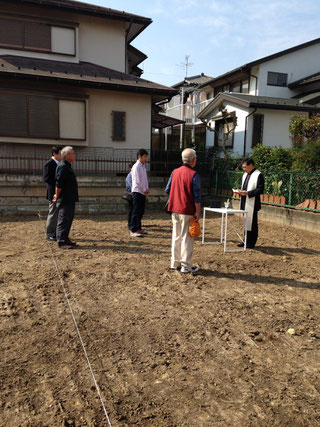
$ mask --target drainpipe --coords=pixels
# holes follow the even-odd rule
[[[247,131],[248,117],[252,116],[256,111],[257,109],[256,107],[251,113],[246,116],[245,121],[245,129],[244,136],[243,153],[243,157],[247,156],[246,155],[246,143]]]

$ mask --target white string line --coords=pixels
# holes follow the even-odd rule
[[[100,390],[93,371],[90,361],[88,357],[86,349],[83,341],[72,309],[70,303],[64,284],[60,271],[57,264],[50,244],[47,243],[50,250],[53,262],[56,270],[59,277],[62,288],[69,308],[75,327],[83,349],[85,357],[91,373],[97,392],[105,414],[109,427],[112,427],[107,411],[104,404]],[[41,221],[41,215],[39,210],[38,214],[40,223],[45,233],[44,225]]]

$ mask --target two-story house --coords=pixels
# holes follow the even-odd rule
[[[145,17],[71,0],[0,0],[0,154],[13,155],[30,154],[48,154],[50,145],[73,145],[81,155],[103,156],[109,149],[151,148],[152,105],[177,93],[175,89],[142,79],[139,65],[147,56],[130,44],[153,21]]]
[[[290,120],[294,114],[300,114],[306,116],[313,113],[320,112],[319,95],[319,83],[320,61],[320,38],[308,42],[246,64],[213,79],[204,87],[211,87],[212,93],[212,100],[197,116],[207,125],[206,145],[218,147],[224,146],[239,155],[245,155],[251,152],[253,147],[259,143],[272,147],[279,146],[289,149],[292,145],[288,128]]]
[[[320,38],[308,42],[254,61],[227,72],[204,83],[198,89],[206,94],[207,100],[200,100],[196,107],[199,112],[194,122],[197,126],[200,120],[206,125],[206,148],[215,147],[219,150],[222,146],[240,156],[250,153],[255,145],[259,143],[272,147],[280,146],[288,149],[292,145],[288,129],[291,116],[296,113],[307,116],[320,110]]]

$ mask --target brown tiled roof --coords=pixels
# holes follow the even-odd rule
[[[9,55],[2,55],[0,58],[0,75],[11,75],[50,80],[57,80],[61,82],[76,82],[88,87],[94,87],[113,90],[119,90],[155,94],[166,96],[173,96],[178,92],[175,89],[142,79],[138,77],[94,64],[86,62],[73,63],[69,62],[48,60],[17,56]]]
[[[62,10],[68,10],[70,11],[94,15],[104,16],[109,18],[114,19],[122,20],[131,22],[132,21],[137,23],[150,25],[149,24],[153,21],[149,18],[145,17],[109,8],[87,3],[73,0],[10,0],[10,3],[23,3],[36,4]]]

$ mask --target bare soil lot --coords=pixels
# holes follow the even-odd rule
[[[71,233],[79,247],[69,251],[59,250],[55,244],[45,242],[43,224],[37,217],[29,219],[0,219],[0,384],[0,426],[103,426],[107,424],[51,255],[50,247],[59,266],[82,337],[113,426],[320,426],[320,254],[319,235],[276,226],[270,223],[260,223],[260,236],[257,249],[241,253],[224,253],[220,245],[202,245],[199,238],[195,244],[194,263],[202,267],[197,275],[185,275],[169,270],[171,227],[169,215],[146,215],[144,223],[149,235],[141,239],[129,238],[125,216],[76,218]],[[219,218],[209,220],[211,238],[218,235]]]

